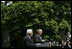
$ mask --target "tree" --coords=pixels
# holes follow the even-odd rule
[[[8,6],[7,7],[7,3],[6,4],[2,3],[1,4],[1,23],[2,31],[6,30],[10,30],[11,33],[10,33],[12,36],[11,35],[12,39],[11,37],[12,42],[16,37],[17,39],[18,35],[24,36],[26,33],[26,29],[31,28],[33,29],[34,33],[36,33],[36,31],[38,28],[42,28],[44,33],[43,36],[47,38],[47,37],[50,38],[57,38],[59,40],[58,38],[62,37],[60,35],[60,31],[70,31],[71,33],[71,18],[70,20],[71,16],[71,13],[70,15],[71,9],[71,3],[70,5],[71,1],[66,2],[68,1],[13,1],[14,2]],[[8,2],[12,2],[12,1],[5,1]],[[20,34],[21,33],[23,34]]]

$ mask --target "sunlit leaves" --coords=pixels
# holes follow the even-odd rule
[[[36,29],[41,28],[41,27],[45,29],[45,30],[42,31],[49,31],[51,33],[56,33],[54,34],[58,33],[63,30],[65,31],[67,31],[65,30],[71,31],[71,18],[70,20],[71,16],[71,12],[70,14],[71,10],[71,4],[70,3],[72,2],[62,1],[15,1],[15,3],[10,4],[12,5],[6,6],[6,4],[2,3],[1,4],[1,24],[3,24],[3,26],[11,26],[6,28],[12,28],[9,30],[15,30],[20,29],[19,32],[21,29],[21,27],[31,27],[35,28]],[[33,27],[33,26],[37,25],[37,27]],[[47,33],[49,32],[44,32]],[[60,30],[61,28],[62,30]],[[62,20],[63,19],[65,20]]]
[[[59,24],[59,28],[63,30],[67,30],[67,31],[70,31],[70,28],[71,28],[68,22],[65,20],[62,21],[61,23]],[[70,28],[69,28],[70,27]]]
[[[35,21],[34,22],[37,24],[41,23],[40,22],[38,18],[37,18],[33,20]]]

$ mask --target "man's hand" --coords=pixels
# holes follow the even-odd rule
[[[45,42],[47,40],[42,40],[42,42]]]
[[[41,45],[41,43],[36,43],[36,45]]]

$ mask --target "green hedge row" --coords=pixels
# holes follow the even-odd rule
[[[31,28],[34,30],[35,33],[38,28],[42,28],[44,33],[43,33],[45,38],[49,38],[53,36],[57,37],[55,38],[60,38],[62,37],[58,35],[63,34],[60,32],[65,31],[64,33],[67,33],[69,30],[71,33],[71,13],[70,15],[71,9],[71,1],[24,1],[18,2],[20,1],[14,1],[17,3],[14,3],[8,6],[6,4],[2,3],[1,4],[1,22],[2,26],[1,26],[3,30],[11,30],[11,32],[15,32],[12,34],[17,35],[18,35],[24,26],[25,27],[29,27],[26,29]],[[24,33],[26,33],[25,30]]]

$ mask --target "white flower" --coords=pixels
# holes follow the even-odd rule
[[[0,2],[5,3],[7,1],[2,1]]]
[[[9,2],[8,1],[7,6],[13,3],[14,2]]]
[[[10,5],[10,3],[7,3],[7,5]]]

